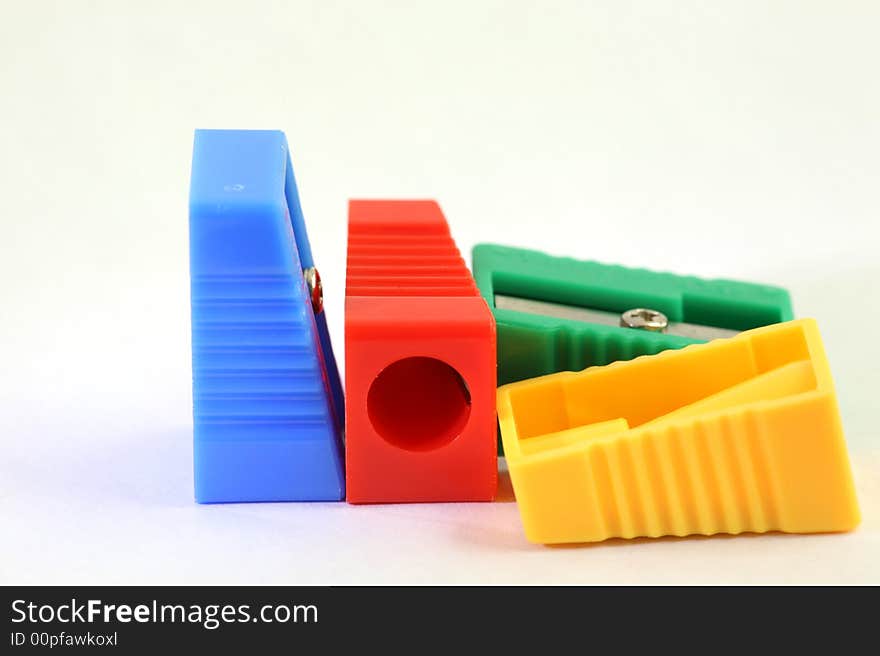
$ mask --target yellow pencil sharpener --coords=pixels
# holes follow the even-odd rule
[[[499,422],[510,475],[527,537],[536,543],[596,542],[607,538],[777,531],[800,533],[846,531],[858,525],[860,516],[830,370],[815,320],[802,319],[746,331],[736,336],[576,372],[564,372],[502,386],[497,393]]]

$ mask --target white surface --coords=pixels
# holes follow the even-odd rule
[[[880,582],[880,506],[878,237],[880,4],[869,2],[608,2],[492,2],[208,3],[189,10],[180,2],[9,3],[0,26],[0,296],[3,310],[0,325],[0,583],[702,582]],[[192,131],[196,127],[282,128],[288,135],[336,345],[341,352],[346,206],[348,197],[434,197],[440,201],[463,252],[479,241],[495,241],[628,265],[777,283],[791,289],[798,315],[819,318],[834,371],[865,519],[856,533],[834,536],[776,536],[618,542],[579,548],[545,548],[525,542],[514,503],[364,507],[298,504],[198,506],[192,501],[187,210]]]

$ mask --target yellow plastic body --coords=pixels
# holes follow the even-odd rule
[[[846,531],[858,526],[860,516],[829,366],[816,322],[803,319],[751,330],[737,336],[576,372],[559,373],[502,386],[497,392],[498,414],[509,471],[528,540],[539,543],[591,542],[625,537],[781,531],[796,533]]]

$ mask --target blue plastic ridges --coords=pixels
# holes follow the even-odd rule
[[[190,239],[195,497],[200,502],[343,500],[344,474],[341,420],[342,392],[323,313],[314,314],[302,270],[313,264],[285,136],[280,131],[197,130],[195,134],[190,195]]]

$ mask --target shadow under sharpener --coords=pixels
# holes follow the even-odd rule
[[[496,363],[494,321],[452,239],[440,207],[433,201],[356,201],[350,201],[345,323],[346,357],[346,453],[348,502],[357,503],[484,501],[494,499],[497,481],[495,402]]]
[[[341,424],[343,409],[342,391],[323,311],[314,312],[303,270],[314,267],[285,136],[280,131],[198,130],[195,135],[190,196],[190,253],[191,275],[195,497],[201,503],[224,502],[342,500],[345,495]]]
[[[576,372],[565,372],[502,386],[498,391],[498,414],[510,474],[528,539],[541,543],[591,542],[624,537],[779,531],[803,533],[851,530],[861,520],[830,371],[816,323],[807,318],[760,328],[733,337]]]

